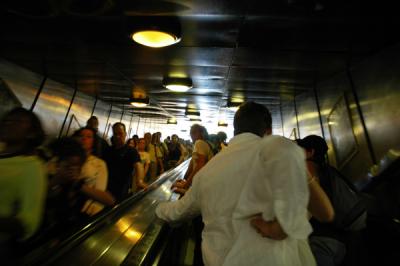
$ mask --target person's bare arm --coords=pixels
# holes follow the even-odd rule
[[[187,170],[184,176],[185,181],[190,175],[193,169],[193,159],[191,159]]]
[[[256,229],[256,231],[264,237],[270,238],[276,240],[281,240],[286,239],[287,235],[284,231],[279,223],[276,219],[272,221],[264,221],[261,215],[258,215],[256,216],[250,220],[250,224]]]
[[[82,185],[81,192],[88,196],[89,198],[108,206],[111,206],[115,204],[115,200],[113,196],[107,191],[102,191],[95,188],[91,187],[87,185]]]
[[[196,159],[192,159],[192,160],[196,160],[195,166],[186,180],[187,180],[187,186],[189,186],[192,184],[193,178],[200,169],[207,163],[207,159],[206,155],[198,154]]]
[[[141,162],[137,162],[134,164],[136,180],[132,180],[135,182],[136,182],[137,187],[141,189],[147,188],[147,184],[144,181],[144,171],[143,166]]]
[[[181,154],[181,155],[177,163],[176,162],[176,166],[180,165],[184,160],[187,155],[187,151],[186,150],[181,143],[180,145],[179,143],[179,147]]]
[[[333,221],[334,217],[334,210],[332,205],[328,197],[319,184],[315,176],[308,180],[310,198],[308,206],[308,209],[314,218],[321,222],[329,222]]]
[[[143,176],[146,176],[148,172],[150,163],[148,162],[147,161],[144,165],[144,171]]]

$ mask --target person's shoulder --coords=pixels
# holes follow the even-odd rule
[[[201,139],[199,139],[195,141],[194,145],[196,146],[197,145],[201,145],[206,144],[205,140]]]
[[[139,152],[134,148],[127,146],[126,149],[127,149],[127,153],[132,154],[140,155],[139,154]]]
[[[35,167],[40,168],[44,167],[44,161],[39,158],[38,156],[33,155],[31,156],[19,156],[13,157],[14,162],[18,163],[23,163],[24,167],[37,168]]]
[[[104,160],[94,155],[90,155],[88,158],[88,161],[92,161],[94,165],[95,164],[99,164],[103,165],[103,164],[105,165],[106,164]]]
[[[293,153],[297,153],[302,151],[302,150],[296,143],[289,139],[281,136],[275,135],[271,135],[265,137],[260,140],[260,147],[264,149],[273,150],[274,152]]]

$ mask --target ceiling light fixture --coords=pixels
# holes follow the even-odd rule
[[[201,122],[202,121],[201,118],[197,117],[199,118],[190,118],[190,121],[193,122]]]
[[[185,78],[169,77],[165,77],[163,80],[163,86],[168,89],[172,91],[179,92],[185,92],[192,88],[193,86],[192,79],[190,78]]]
[[[172,124],[176,125],[177,124],[177,120],[174,118],[170,118],[167,120],[167,124]]]
[[[132,97],[131,99],[130,97],[130,104],[135,107],[144,107],[148,105],[150,101],[148,97],[144,98],[136,98]]]
[[[236,101],[228,100],[227,104],[227,108],[231,110],[231,111],[235,111],[235,112],[239,109],[240,105],[244,102],[242,101]]]
[[[218,127],[227,127],[228,125],[229,124],[223,121],[219,121],[218,123]]]
[[[186,117],[190,118],[191,119],[199,119],[200,117],[200,112],[195,110],[187,110],[185,113]]]
[[[132,40],[142,45],[155,48],[159,48],[169,46],[178,43],[181,39],[181,28],[179,20],[175,17],[157,16],[152,17],[140,18],[141,20],[134,23],[134,29],[131,35]]]

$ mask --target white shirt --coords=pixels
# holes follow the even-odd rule
[[[82,167],[81,174],[80,178],[84,178],[87,185],[102,191],[106,191],[108,179],[108,173],[106,163],[101,159],[93,155],[89,155]],[[82,210],[82,211],[90,215],[94,215],[103,209],[105,207],[101,203],[91,200],[87,200]]]
[[[203,258],[206,265],[219,265],[234,266],[253,265],[289,266],[304,265],[308,266],[316,264],[306,241],[311,231],[311,227],[307,219],[307,206],[309,197],[307,183],[304,153],[297,145],[286,139],[278,136],[270,136],[262,138],[250,133],[243,133],[233,138],[226,149],[217,155],[197,173],[193,180],[193,184],[182,199],[174,202],[162,203],[156,209],[156,215],[167,221],[175,221],[192,217],[201,213],[205,225],[202,235],[202,246]],[[277,219],[288,236],[285,240],[274,240],[262,237],[250,224],[250,219],[255,215],[261,213],[266,222]]]

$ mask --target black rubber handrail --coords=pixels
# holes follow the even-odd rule
[[[63,240],[57,245],[52,247],[52,241],[49,241],[25,255],[22,261],[22,265],[50,265],[67,252],[73,247],[77,245],[97,231],[103,226],[109,224],[121,216],[127,209],[150,192],[157,188],[168,179],[172,179],[178,175],[181,175],[181,170],[187,165],[188,160],[177,167],[164,173],[145,190],[140,191],[131,196],[112,208],[103,211],[92,221],[82,227],[70,236]]]

